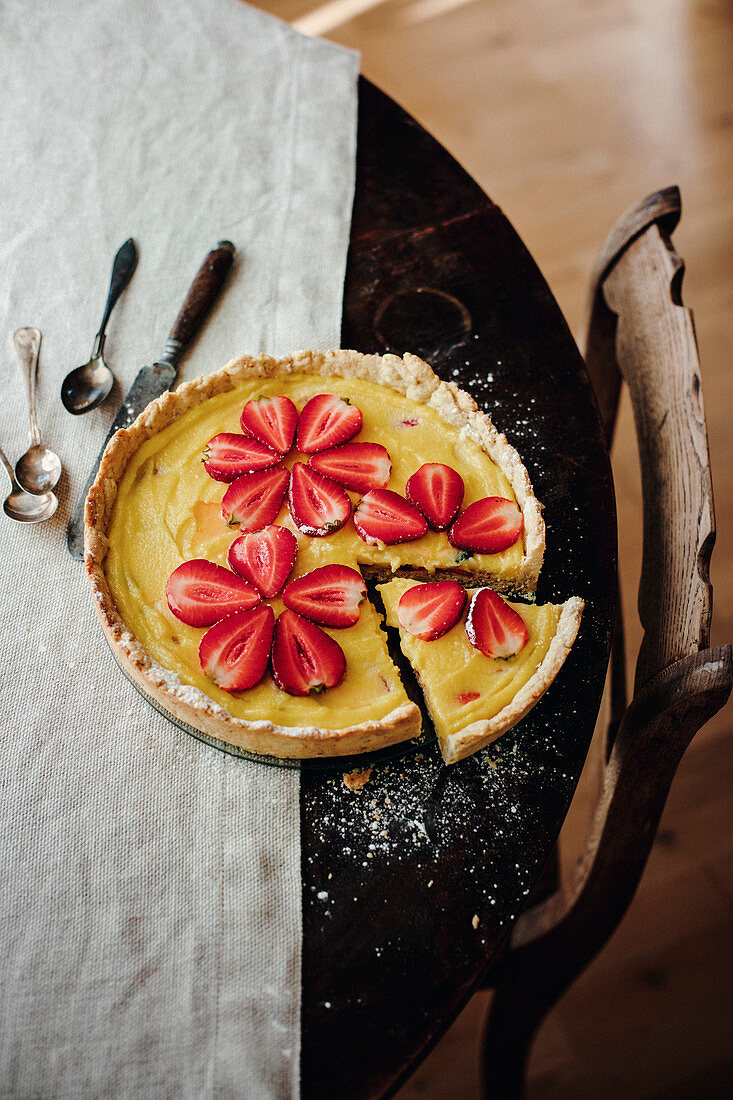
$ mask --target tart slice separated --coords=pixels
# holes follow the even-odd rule
[[[383,748],[420,734],[420,709],[409,700],[389,653],[379,615],[366,596],[365,578],[383,582],[384,601],[393,622],[392,595],[433,577],[431,600],[442,585],[456,625],[420,645],[447,647],[462,622],[479,621],[482,605],[465,612],[464,586],[532,598],[541,568],[545,536],[541,510],[519,456],[465,392],[441,381],[422,360],[341,351],[239,359],[154,401],[132,426],[111,439],[85,507],[85,561],[97,612],[118,662],[150,697],[176,719],[235,747],[280,757],[341,756]],[[403,648],[416,667],[447,761],[459,760],[516,722],[548,686],[576,634],[581,602],[572,600],[561,608],[521,608],[530,635],[525,656],[508,657],[503,692],[491,691],[493,711],[488,717],[475,701],[442,697],[421,652],[403,639]],[[419,625],[426,611],[418,606],[411,621]]]
[[[467,591],[465,604],[456,612],[454,603],[432,591],[442,585],[397,579],[379,586],[389,626],[399,629],[401,648],[417,676],[446,764],[455,763],[495,740],[527,714],[555,679],[576,637],[584,602],[575,596],[561,605],[531,605],[507,601],[488,588]]]

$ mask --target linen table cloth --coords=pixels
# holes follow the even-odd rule
[[[16,1097],[297,1097],[298,1087],[301,918],[298,773],[230,757],[189,737],[151,709],[118,672],[97,624],[82,567],[65,552],[66,522],[122,395],[140,367],[156,359],[202,258],[222,238],[233,240],[238,252],[227,285],[181,369],[182,381],[216,369],[238,354],[338,346],[354,177],[357,55],[306,37],[238,0],[63,0],[5,0],[0,10],[0,61],[4,91],[0,106],[0,339],[3,388],[0,441],[14,462],[27,445],[25,394],[10,342],[13,330],[30,324],[43,330],[37,403],[43,436],[65,464],[57,516],[39,527],[15,525],[0,515],[3,572],[1,721],[2,833],[0,1095]],[[60,383],[66,372],[86,360],[102,312],[113,255],[129,235],[139,244],[140,266],[110,320],[105,354],[120,383],[101,410],[74,419],[60,406]]]

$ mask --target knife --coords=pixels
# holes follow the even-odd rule
[[[74,559],[83,560],[83,520],[86,497],[96,477],[101,460],[109,440],[120,428],[128,428],[151,401],[173,387],[177,378],[179,361],[208,312],[223,284],[232,265],[235,248],[231,242],[223,240],[207,255],[192,284],[167,340],[161,357],[150,366],[144,367],[139,371],[115,418],[94,464],[68,526],[67,535],[67,548]]]

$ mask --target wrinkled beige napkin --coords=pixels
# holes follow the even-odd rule
[[[65,464],[57,517],[39,527],[14,525],[0,513],[2,604],[0,891],[0,1095],[12,1097],[241,1097],[261,1099],[298,1096],[301,911],[298,772],[237,760],[195,741],[154,712],[119,673],[98,630],[82,567],[65,553],[65,523],[119,402],[138,369],[158,356],[191,281],[206,253],[223,237],[237,244],[237,258],[228,285],[180,371],[183,380],[218,368],[238,353],[338,346],[354,174],[358,56],[304,36],[238,0],[4,0],[0,8],[0,373],[0,442],[14,462],[27,445],[25,397],[10,338],[16,328],[30,324],[43,330],[39,380],[39,418],[45,440]],[[139,243],[140,266],[109,323],[106,356],[121,386],[99,411],[74,419],[59,404],[60,383],[68,370],[87,360],[103,310],[113,256],[128,235]]]

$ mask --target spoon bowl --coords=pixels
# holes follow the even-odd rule
[[[85,364],[72,370],[62,382],[61,399],[66,410],[75,416],[90,411],[103,403],[111,391],[114,380],[112,372],[105,362],[101,354],[93,357]]]
[[[55,514],[58,506],[58,499],[52,491],[42,495],[36,495],[28,494],[18,486],[16,491],[12,491],[4,501],[3,508],[6,515],[12,520],[22,522],[37,523],[48,519]]]
[[[18,461],[15,470],[17,480],[21,487],[28,493],[42,496],[50,492],[57,484],[60,478],[62,469],[60,459],[55,453],[44,446],[40,444],[30,447]]]
[[[60,477],[62,468],[60,460],[56,454],[42,444],[35,411],[35,394],[37,370],[41,340],[41,333],[36,329],[26,327],[16,331],[12,337],[18,359],[26,382],[30,421],[30,446],[16,464],[16,477],[22,489],[31,494],[44,495],[54,488]]]
[[[105,362],[103,356],[106,326],[112,310],[120,295],[131,279],[137,265],[138,255],[134,241],[131,237],[121,247],[115,256],[106,306],[100,329],[96,336],[90,361],[68,373],[62,384],[61,399],[65,409],[73,415],[79,415],[95,409],[105,401],[111,391],[114,380],[112,372]]]
[[[0,447],[0,460],[5,467],[11,482],[11,491],[3,503],[4,512],[10,519],[20,522],[38,523],[50,518],[56,512],[58,505],[58,500],[54,493],[49,491],[41,495],[33,495],[25,492],[17,482],[10,464]]]

